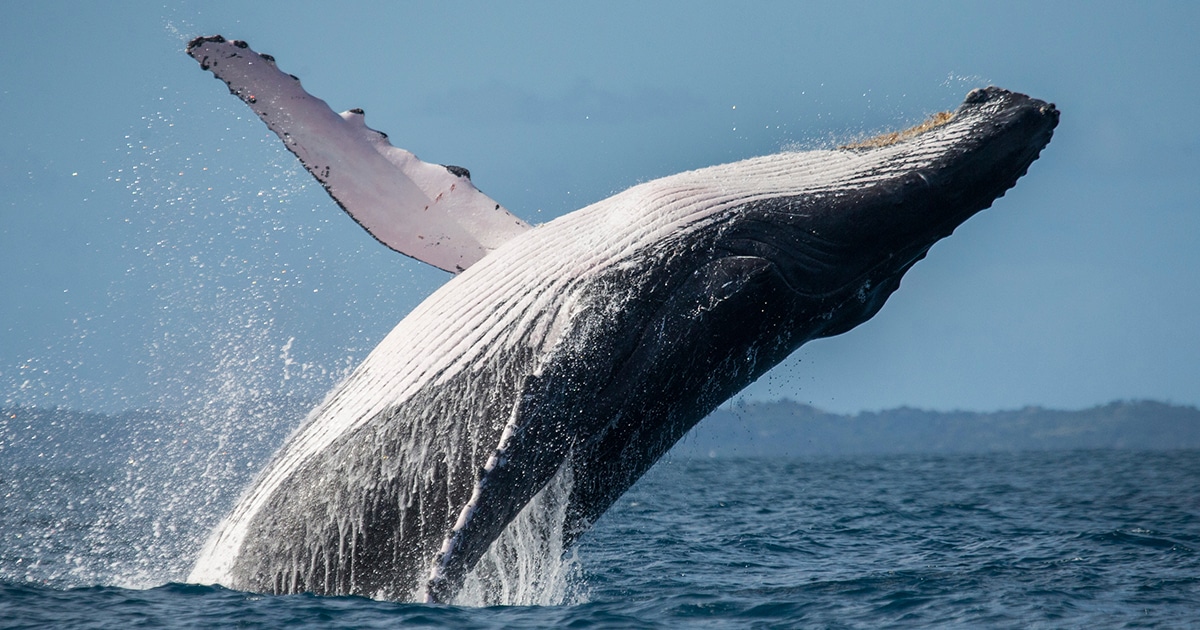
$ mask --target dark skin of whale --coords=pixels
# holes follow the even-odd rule
[[[850,192],[816,203],[809,199],[775,200],[765,206],[748,208],[737,238],[710,249],[714,257],[653,315],[672,336],[642,334],[639,356],[628,362],[605,397],[606,412],[613,413],[619,408],[636,410],[604,435],[572,454],[576,474],[568,530],[573,538],[584,531],[696,423],[808,341],[843,334],[874,316],[900,284],[902,276],[937,242],[1012,187],[1048,143],[1058,119],[1057,109],[1021,95],[990,89],[973,98],[1011,101],[1014,107],[998,120],[996,134],[969,144],[946,156],[940,167],[906,175],[884,186]],[[722,301],[722,308],[694,321],[682,316],[687,304],[713,295],[726,274],[742,274],[743,283],[736,298]],[[782,223],[794,229],[781,231],[771,217],[781,211],[805,217],[803,222]],[[810,245],[813,231],[825,235],[827,248],[817,254]],[[753,353],[759,358],[746,373],[736,370]],[[649,376],[666,371],[672,375],[651,380]],[[695,344],[694,339],[711,339],[711,344]],[[860,292],[865,280],[872,288]]]
[[[969,93],[954,119],[980,121],[970,132],[947,143],[933,162],[870,182],[811,193],[750,200],[724,212],[703,229],[651,241],[588,281],[579,294],[580,307],[562,336],[567,341],[534,373],[535,351],[516,341],[481,359],[474,369],[448,375],[341,435],[287,476],[254,515],[228,575],[233,588],[270,593],[358,594],[402,601],[422,592],[426,601],[451,601],[472,568],[525,505],[565,466],[572,478],[561,535],[568,548],[695,423],[810,340],[841,334],[876,315],[903,276],[939,240],[1012,187],[1049,142],[1059,114],[1053,105],[994,87]],[[453,433],[446,443],[467,444],[414,474],[399,447],[430,426]],[[501,433],[509,416],[517,429],[506,442]],[[358,511],[351,521],[338,519],[348,505]],[[518,342],[533,333],[517,330],[507,333]],[[888,141],[916,142],[921,133]],[[868,144],[843,151],[872,151]]]
[[[604,385],[577,397],[547,395],[555,415],[604,425],[604,429],[573,445],[569,457],[574,475],[564,539],[574,542],[675,443],[704,417],[810,340],[842,334],[873,317],[899,285],[902,277],[935,243],[1011,188],[1048,143],[1059,116],[1054,106],[1000,89],[973,91],[963,108],[988,104],[1001,110],[992,134],[971,139],[945,155],[940,165],[879,185],[816,200],[810,197],[782,198],[743,207],[718,239],[693,243],[686,256],[677,256],[665,267],[660,252],[647,252],[644,264],[597,287],[596,299],[635,287],[641,293],[619,320],[597,325],[598,335],[585,355],[566,358],[560,374],[547,378],[556,388],[572,374],[588,373],[584,391],[598,382]],[[442,582],[429,585],[435,600],[454,594],[467,570],[486,550],[487,536],[477,536],[478,543]],[[545,474],[522,470],[496,492],[527,499]],[[547,436],[530,436],[531,449],[553,441]],[[549,431],[574,431],[569,423],[548,423]],[[516,514],[511,509],[487,526],[499,533],[499,522]],[[602,374],[582,366],[605,366]]]

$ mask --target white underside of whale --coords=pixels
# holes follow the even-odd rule
[[[486,363],[483,359],[524,343],[542,358],[551,356],[576,313],[579,290],[609,267],[619,266],[648,244],[686,238],[690,233],[749,202],[783,196],[817,195],[867,186],[928,165],[943,145],[971,132],[966,126],[948,126],[929,132],[920,152],[909,146],[884,147],[867,152],[836,150],[778,154],[687,172],[649,182],[512,237],[434,293],[401,321],[288,441],[288,445],[210,539],[187,581],[201,583],[223,583],[239,552],[251,521],[285,479],[332,443],[389,408],[401,405],[420,389]],[[478,486],[471,501],[463,507],[454,530],[461,530],[472,517]],[[495,449],[501,455],[512,427],[507,427]],[[439,554],[444,559],[454,552],[450,536]],[[448,450],[467,446],[447,444]]]

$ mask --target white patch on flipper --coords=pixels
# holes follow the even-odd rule
[[[223,40],[220,36],[193,40],[187,52],[229,86],[230,91],[248,104],[348,214],[383,244],[397,251],[450,272],[460,273],[492,250],[531,227],[474,187],[464,169],[452,170],[444,166],[422,162],[414,154],[391,145],[383,134],[366,127],[361,109],[338,115],[322,100],[305,92],[298,79],[279,70],[271,57],[257,54],[243,42]]]

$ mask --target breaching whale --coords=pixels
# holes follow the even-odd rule
[[[993,87],[971,91],[959,108],[911,129],[826,151],[788,152],[695,170],[648,182],[534,228],[476,189],[466,169],[424,163],[365,126],[361,109],[336,114],[266,56],[217,36],[193,39],[186,50],[258,114],[348,214],[388,247],[458,274],[412,311],[295,431],[210,537],[188,580],[265,593],[357,594],[396,600],[451,601],[468,573],[515,517],[552,478],[569,480],[562,516],[547,525],[569,545],[700,419],[809,340],[844,333],[876,314],[905,274],[938,241],[1013,186],[1049,141],[1060,114],[1052,104]]]

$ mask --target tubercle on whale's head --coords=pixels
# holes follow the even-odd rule
[[[1014,114],[1035,111],[1049,120],[1051,129],[1057,124],[1058,111],[1055,105],[1014,92],[992,86],[972,90],[965,96],[962,104],[954,111],[937,112],[918,124],[903,130],[885,133],[839,146],[838,150],[869,149],[890,146],[916,137],[953,122],[958,122],[966,125],[979,124],[974,118],[993,116],[1009,120]]]
[[[918,125],[900,131],[884,133],[876,136],[842,145],[838,149],[865,149],[889,146],[925,132],[949,122],[954,116],[954,112],[943,111],[934,114]]]

